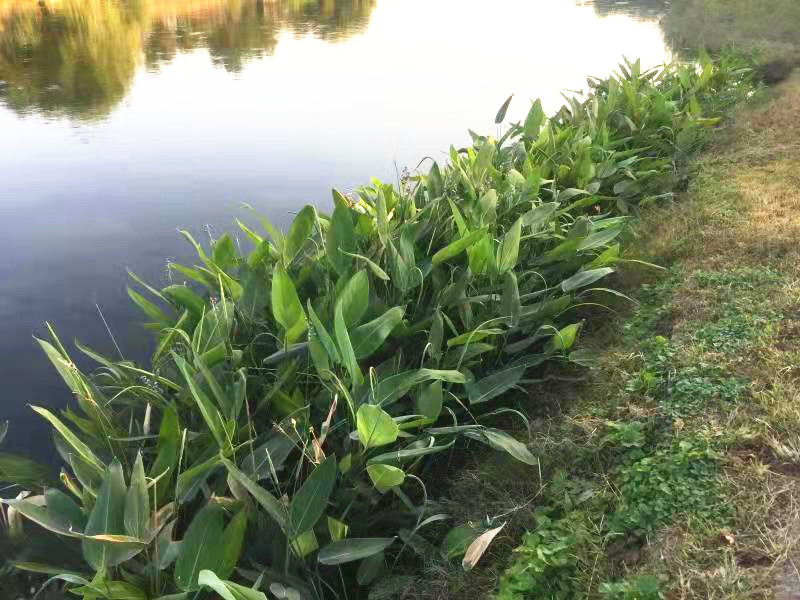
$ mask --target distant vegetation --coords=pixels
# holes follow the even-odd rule
[[[83,118],[106,115],[126,94],[138,66],[144,61],[149,68],[156,68],[173,59],[178,52],[207,47],[214,62],[229,70],[240,70],[247,60],[272,54],[282,31],[302,36],[309,34],[334,43],[365,28],[375,4],[375,0],[348,0],[292,2],[237,1],[233,0],[160,2],[156,0],[121,0],[115,3],[96,0],[64,0],[57,2],[22,2],[18,0],[1,0],[0,5],[0,100],[18,112],[37,111]]]
[[[335,191],[331,214],[304,206],[285,233],[261,218],[261,231],[240,222],[244,245],[225,234],[206,247],[184,233],[198,254],[197,266],[172,264],[173,275],[187,283],[156,289],[135,277],[130,294],[156,332],[157,348],[148,367],[106,358],[79,344],[77,348],[100,364],[95,374],[81,374],[55,334],[39,343],[75,397],[75,404],[60,415],[34,407],[51,425],[64,468],[55,482],[22,457],[0,456],[0,477],[32,495],[6,501],[9,530],[29,541],[16,568],[52,574],[83,598],[192,598],[197,590],[212,589],[228,600],[278,598],[346,598],[362,585],[371,587],[370,598],[390,597],[410,581],[399,567],[454,559],[472,569],[504,522],[454,523],[432,500],[433,490],[465,443],[485,444],[519,462],[527,479],[540,476],[537,457],[507,430],[510,423],[529,424],[515,405],[518,393],[549,364],[593,365],[594,355],[578,346],[583,320],[597,314],[583,310],[619,295],[613,275],[619,266],[638,262],[625,253],[627,223],[640,208],[671,197],[677,166],[696,147],[702,133],[750,89],[748,71],[733,60],[643,70],[638,62],[626,62],[614,77],[593,80],[589,96],[572,100],[548,120],[537,100],[523,122],[508,125],[499,139],[474,134],[470,148],[451,148],[448,162],[405,177],[395,186],[375,181],[347,197]],[[574,536],[563,524],[544,522],[542,531],[524,541],[533,549],[544,540],[566,554]],[[632,469],[629,480],[630,503],[659,492]],[[36,553],[38,536],[57,536],[72,551]],[[636,432],[618,431],[620,444],[636,438]],[[502,125],[511,97],[496,114]]]

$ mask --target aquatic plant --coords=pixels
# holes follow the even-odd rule
[[[607,281],[624,259],[621,246],[629,214],[641,205],[669,196],[678,148],[687,149],[699,128],[716,123],[721,100],[746,90],[746,72],[733,63],[673,66],[646,71],[628,60],[613,78],[591,81],[592,91],[583,99],[572,99],[549,121],[536,101],[524,122],[511,124],[499,139],[474,134],[472,147],[450,150],[449,161],[394,186],[376,180],[349,196],[333,191],[333,210],[327,215],[311,205],[301,209],[285,233],[261,217],[262,232],[241,222],[242,241],[225,234],[206,248],[183,232],[198,254],[196,266],[170,265],[182,283],[157,289],[136,277],[130,294],[156,333],[156,348],[149,368],[107,358],[78,343],[77,348],[101,365],[91,376],[81,372],[55,334],[39,343],[73,393],[76,403],[60,415],[34,407],[53,427],[55,443],[64,462],[59,486],[1,475],[31,494],[4,501],[15,528],[25,517],[75,547],[64,563],[15,562],[17,568],[50,573],[83,598],[187,598],[206,588],[228,599],[342,597],[357,585],[393,589],[400,560],[462,558],[465,569],[473,567],[503,524],[489,523],[485,529],[459,527],[430,500],[430,458],[459,447],[463,440],[484,444],[529,465],[535,478],[537,461],[524,443],[497,427],[498,416],[526,419],[507,402],[531,373],[552,361],[585,363],[587,354],[573,352],[582,324],[576,309],[604,294],[618,294]],[[510,98],[497,113],[497,124],[503,123]],[[3,456],[10,470],[16,458]]]

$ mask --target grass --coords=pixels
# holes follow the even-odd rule
[[[506,530],[496,540],[485,566],[469,574],[438,568],[428,573],[413,598],[615,598],[724,599],[797,598],[800,588],[800,270],[800,71],[737,114],[730,124],[718,131],[711,146],[691,168],[690,190],[673,205],[647,210],[638,226],[635,253],[669,268],[668,274],[641,282],[641,271],[620,274],[640,304],[635,311],[592,330],[582,342],[600,352],[598,372],[577,383],[543,384],[528,391],[536,405],[527,404],[534,430],[530,448],[541,459],[541,479],[523,479],[502,460],[480,456],[451,486],[449,509],[463,519],[508,513]]]

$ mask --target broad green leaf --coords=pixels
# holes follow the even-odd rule
[[[315,533],[313,529],[309,529],[293,538],[291,541],[291,547],[297,557],[302,559],[319,549],[319,544]]]
[[[236,253],[232,239],[227,233],[218,238],[213,245],[212,257],[215,264],[220,268],[224,270],[229,268],[235,264],[236,258]]]
[[[293,282],[285,270],[276,265],[273,274],[271,296],[272,309],[274,318],[282,327],[286,336],[286,342],[290,344],[297,341],[306,330],[307,324],[306,317]]]
[[[303,533],[313,528],[324,513],[328,500],[336,482],[337,474],[337,464],[335,455],[330,455],[319,465],[315,468],[292,498],[289,510],[291,529],[294,537]]]
[[[124,528],[127,535],[141,539],[146,539],[150,517],[150,509],[146,478],[141,453],[138,453],[134,463],[129,487],[125,498],[124,519]]]
[[[505,272],[503,292],[501,300],[501,314],[509,318],[511,326],[516,326],[519,322],[521,310],[521,303],[516,274],[512,271]]]
[[[308,315],[310,316],[313,328],[321,344],[327,353],[331,361],[335,363],[341,362],[340,356],[337,348],[327,329],[324,326],[314,310],[310,298],[307,302]]]
[[[486,230],[482,228],[467,235],[451,243],[434,254],[432,258],[432,264],[435,266],[451,259],[457,256],[464,251],[483,236]]]
[[[197,384],[193,375],[189,372],[189,368],[185,360],[180,356],[173,353],[173,360],[186,381],[190,392],[198,407],[202,416],[205,421],[219,448],[224,448],[228,446],[226,438],[226,431],[223,419],[220,413],[204,392]]]
[[[81,596],[86,599],[103,598],[109,600],[147,600],[148,596],[143,590],[130,583],[122,581],[111,581],[105,580],[99,581],[95,580],[84,585],[69,589],[71,593]]]
[[[386,572],[385,555],[382,551],[366,558],[360,563],[357,572],[357,580],[360,586],[365,586],[369,585]]]
[[[406,461],[413,460],[421,456],[433,454],[449,449],[456,443],[453,439],[450,443],[438,446],[430,445],[418,448],[408,448],[394,451],[378,455],[373,457],[368,460],[368,464],[378,463],[401,464]]]
[[[356,384],[360,385],[363,381],[363,376],[359,367],[346,326],[341,304],[337,304],[335,310],[334,329],[340,356],[352,379]]]
[[[375,386],[373,403],[380,406],[385,406],[391,404],[404,395],[415,386],[430,380],[437,380],[452,383],[465,383],[465,376],[457,370],[451,370],[417,369],[419,370],[405,371],[388,377],[382,380]]]
[[[222,507],[214,503],[208,503],[200,511],[196,513],[184,535],[174,569],[174,577],[176,586],[183,591],[190,591],[198,589],[198,579],[200,572],[205,569],[217,570],[223,563],[224,550],[223,546],[224,516],[225,512]]]
[[[25,489],[32,489],[44,487],[52,481],[51,472],[49,468],[25,457],[7,453],[0,453],[0,482],[13,483]]]
[[[542,204],[521,216],[523,226],[535,229],[548,222],[555,213],[558,208],[558,203],[554,202]]]
[[[368,475],[378,491],[383,493],[394,487],[402,485],[405,479],[405,472],[401,469],[390,465],[382,464],[368,464],[367,469]]]
[[[609,267],[603,267],[586,271],[581,271],[561,282],[561,287],[564,292],[569,292],[574,290],[591,284],[614,272],[614,269]]]
[[[399,429],[392,417],[378,406],[368,404],[364,404],[359,407],[357,414],[357,429],[360,441],[365,450],[371,448],[386,445],[394,442],[397,438]]]
[[[505,235],[498,249],[497,264],[498,272],[502,274],[512,269],[516,266],[518,258],[522,223],[521,218],[516,220],[514,224],[511,228]]]
[[[533,104],[525,120],[523,128],[524,134],[534,139],[538,138],[543,124],[545,123],[546,116],[543,110],[541,100],[537,99]]]
[[[128,294],[131,299],[147,317],[158,324],[163,327],[167,327],[171,325],[172,321],[166,313],[159,308],[153,303],[148,300],[134,290],[129,287],[127,289]]]
[[[151,468],[150,477],[154,479],[160,477],[155,487],[155,497],[158,504],[168,499],[172,491],[171,486],[175,479],[181,436],[177,413],[168,407],[164,407],[161,420],[156,448],[156,457]]]
[[[416,412],[433,421],[437,420],[442,410],[443,402],[442,380],[436,380],[429,384],[421,386],[416,401]]]
[[[368,266],[375,276],[384,281],[390,281],[389,275],[377,264],[368,258],[362,255],[348,252],[343,253],[347,255],[360,260],[364,262]]]
[[[526,366],[514,366],[512,367],[507,367],[491,374],[484,378],[475,382],[467,384],[466,388],[470,405],[480,404],[496,397],[515,387],[524,374]]]
[[[401,322],[405,312],[404,307],[395,307],[388,310],[381,316],[371,321],[357,327],[349,333],[354,353],[357,359],[366,359],[379,349],[390,334]]]
[[[496,328],[491,328],[487,329],[477,329],[457,336],[448,340],[447,345],[448,348],[468,344],[472,344],[488,337],[505,333],[504,329]]]
[[[105,472],[99,493],[86,525],[85,532],[86,536],[125,534],[124,515],[126,496],[126,488],[122,468],[119,462],[115,459]],[[130,548],[122,547],[115,547],[114,543],[84,539],[82,543],[84,559],[97,571],[112,567],[130,558],[129,554]]]
[[[337,541],[346,538],[350,529],[347,524],[332,517],[328,516],[327,519],[328,530],[332,541]]]
[[[552,336],[546,347],[546,352],[563,352],[569,350],[575,342],[580,329],[580,324],[572,324],[563,328],[558,332]]]
[[[353,223],[351,210],[346,206],[337,204],[332,215],[326,238],[326,255],[334,270],[341,276],[346,274],[352,262],[351,258],[340,250],[351,253],[356,252],[355,229]]]
[[[622,227],[614,227],[597,231],[596,231],[587,236],[578,246],[578,251],[588,250],[603,247],[620,235],[622,231]]]
[[[194,318],[199,320],[203,316],[206,304],[204,300],[196,293],[188,287],[181,285],[171,285],[161,290],[163,295],[179,308],[185,308]]]
[[[31,408],[50,422],[62,438],[89,467],[98,475],[103,473],[104,469],[103,464],[86,444],[85,444],[54,415],[46,409],[40,407],[32,406]]]
[[[365,270],[358,270],[347,282],[337,297],[337,308],[341,307],[345,325],[349,328],[358,324],[366,311],[368,307],[369,299],[369,278]]]
[[[306,205],[298,212],[293,221],[286,236],[284,250],[287,264],[292,261],[311,236],[317,219],[316,210],[312,205]]]
[[[241,553],[245,534],[247,526],[247,511],[243,509],[237,512],[225,528],[222,535],[221,542],[222,557],[216,571],[221,577],[226,578],[232,574],[239,560]]]
[[[51,511],[46,505],[46,495],[29,497],[22,500],[4,500],[3,502],[25,517],[41,527],[59,535],[71,537],[79,537],[87,518],[81,514],[76,513],[72,510],[59,512],[55,510]]]
[[[243,486],[277,523],[284,532],[288,532],[288,524],[286,507],[276,498],[241,471],[231,462],[225,458],[221,458],[221,462],[227,469],[230,475]]]
[[[228,342],[232,331],[235,308],[233,302],[223,297],[209,308],[195,328],[192,341],[192,346],[197,354],[202,354],[221,344]]]
[[[507,99],[501,106],[496,115],[495,119],[495,123],[498,124],[502,123],[504,120],[509,106],[513,98],[514,94],[511,94]]]
[[[228,581],[222,580],[211,570],[202,570],[198,576],[198,585],[201,587],[207,587],[212,589],[224,600],[267,600],[267,596],[263,592]]]
[[[351,538],[334,542],[322,548],[318,555],[318,559],[321,564],[328,565],[336,565],[363,559],[383,551],[391,545],[396,538]]]
[[[504,451],[523,463],[534,466],[538,464],[537,459],[524,444],[515,439],[505,432],[496,429],[486,428],[481,431],[482,436],[490,446],[498,450]]]

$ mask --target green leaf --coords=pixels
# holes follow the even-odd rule
[[[352,331],[350,335],[352,345],[354,353],[358,360],[367,358],[380,348],[383,343],[402,320],[405,310],[403,307],[395,307],[388,310],[381,316],[369,322],[359,326]]]
[[[345,324],[348,328],[358,324],[366,311],[368,307],[369,297],[369,279],[366,271],[360,270],[351,277],[338,295],[336,302],[337,308],[341,307],[342,312]]]
[[[363,376],[360,369],[349,337],[342,310],[342,305],[338,303],[335,309],[334,329],[340,356],[352,379],[356,384],[360,385],[363,381]]]
[[[173,353],[173,360],[186,381],[192,396],[200,410],[201,414],[214,438],[220,448],[225,448],[229,445],[226,439],[226,430],[221,414],[195,381],[193,374],[189,373],[189,368],[185,360],[180,356]]]
[[[313,528],[324,513],[329,498],[333,490],[337,476],[337,463],[335,455],[330,455],[321,464],[316,467],[293,497],[290,505],[289,514],[293,538]]]
[[[555,202],[541,204],[541,205],[526,213],[521,217],[523,226],[533,228],[537,228],[550,220],[558,208],[559,204]]]
[[[333,340],[314,310],[310,298],[307,302],[308,315],[310,316],[313,328],[319,340],[332,362],[337,363],[341,362],[340,356],[337,348]]]
[[[389,275],[377,264],[365,256],[355,253],[345,252],[343,253],[349,256],[361,260],[368,266],[375,276],[382,280],[386,281],[390,281]]]
[[[501,300],[501,314],[509,318],[511,326],[516,326],[519,322],[521,310],[521,303],[516,274],[512,271],[507,271],[504,277],[504,283],[503,294]]]
[[[460,371],[452,370],[418,369],[419,370],[406,371],[387,377],[379,382],[374,391],[374,404],[381,406],[389,405],[404,395],[412,388],[427,381],[436,380],[452,383],[465,383],[466,378]]]
[[[371,448],[386,445],[394,442],[397,438],[399,431],[398,426],[389,414],[376,405],[364,404],[359,407],[357,414],[357,429],[360,441],[365,450]]]
[[[150,478],[160,477],[155,487],[156,492],[155,496],[158,503],[169,499],[171,491],[171,485],[175,477],[181,439],[180,428],[177,415],[171,408],[165,407],[162,415],[156,447],[156,457],[151,467]]]
[[[328,516],[327,519],[327,524],[330,537],[334,542],[346,538],[348,534],[349,528],[347,524],[332,517]]]
[[[435,266],[451,259],[457,256],[481,238],[482,238],[486,230],[484,227],[467,235],[449,244],[434,254],[432,258],[432,264]]]
[[[360,563],[357,572],[357,580],[360,586],[365,586],[369,585],[386,572],[385,555],[382,551],[366,558]]]
[[[493,373],[484,378],[473,383],[467,384],[466,388],[470,405],[480,404],[496,397],[515,387],[524,374],[526,366],[518,366],[508,367]]]
[[[351,253],[356,251],[355,230],[350,209],[342,204],[337,204],[332,215],[326,238],[326,255],[334,270],[341,276],[346,274],[350,267],[352,260],[345,252]]]
[[[75,452],[91,469],[97,475],[103,474],[104,469],[103,464],[86,444],[85,444],[54,415],[46,409],[40,407],[32,406],[31,408],[51,423],[64,440]]]
[[[115,459],[105,472],[96,501],[88,520],[85,530],[86,536],[105,535],[118,535],[125,533],[124,515],[126,496],[126,488],[122,468],[119,462]],[[115,547],[113,543],[84,539],[82,545],[84,558],[96,571],[103,570],[117,565],[130,558],[129,547]]]
[[[525,135],[537,139],[539,136],[542,126],[545,122],[546,116],[543,110],[541,100],[537,99],[533,104],[528,114],[524,123],[523,130]]]
[[[417,448],[408,448],[394,451],[382,454],[372,457],[368,460],[368,464],[379,463],[388,463],[401,464],[404,462],[418,458],[418,457],[437,453],[449,449],[456,443],[453,439],[450,443],[438,446],[433,445]]]
[[[129,287],[127,289],[128,294],[131,299],[147,317],[158,324],[163,327],[167,327],[172,324],[172,320],[160,308]]]
[[[231,301],[223,297],[206,311],[194,331],[192,343],[195,353],[202,354],[219,345],[228,342],[232,331],[235,308]]]
[[[233,242],[230,236],[226,233],[216,240],[213,246],[212,257],[215,264],[220,268],[224,270],[234,265],[236,260],[236,253]]]
[[[306,205],[298,212],[293,221],[286,236],[284,249],[287,265],[292,261],[311,236],[317,219],[316,209],[310,205]]]
[[[569,292],[579,288],[584,287],[593,283],[616,271],[612,268],[608,267],[604,267],[585,271],[581,271],[561,282],[561,287],[564,292]]]
[[[285,506],[276,498],[241,471],[231,462],[223,457],[221,460],[222,464],[226,467],[231,477],[241,484],[278,524],[282,531],[287,532],[288,530],[287,514]]]
[[[222,580],[212,570],[203,570],[199,573],[198,580],[199,587],[207,587],[212,589],[224,600],[267,600],[267,596],[263,592],[231,582]]]
[[[137,456],[133,469],[130,484],[125,498],[124,519],[124,526],[126,534],[140,539],[145,539],[147,535],[150,515],[149,499],[147,489],[147,485],[141,452]]]
[[[383,551],[387,548],[394,542],[395,538],[351,538],[334,542],[321,549],[318,555],[318,559],[321,564],[328,565],[336,565],[363,559]]]
[[[448,559],[452,559],[464,555],[469,546],[482,532],[470,526],[464,525],[453,528],[449,531],[443,540],[442,547],[446,554]]]
[[[505,118],[508,108],[513,98],[514,94],[511,94],[507,99],[502,105],[498,111],[495,118],[495,123],[498,124],[502,123]]]
[[[546,352],[563,352],[569,350],[575,342],[580,329],[580,324],[571,324],[561,329],[551,338],[546,347]]]
[[[271,297],[273,316],[285,331],[287,344],[295,343],[306,330],[307,320],[293,282],[285,270],[276,265],[273,273]]]
[[[421,415],[432,421],[437,420],[442,410],[443,402],[442,380],[436,380],[429,384],[422,386],[416,400],[416,412]]]
[[[0,453],[0,482],[13,483],[25,489],[32,489],[44,487],[52,481],[51,473],[49,468],[25,457],[7,453]]]
[[[390,465],[382,464],[368,464],[367,471],[369,476],[378,491],[383,493],[394,487],[402,485],[405,479],[405,472],[401,469]]]
[[[239,560],[241,553],[245,534],[247,526],[247,511],[243,509],[237,512],[225,528],[221,540],[222,557],[219,565],[215,571],[222,577],[227,578],[232,574]]]
[[[578,251],[589,250],[605,246],[622,233],[622,227],[612,227],[594,232],[587,236],[577,247]]]
[[[188,287],[181,285],[172,285],[162,289],[162,294],[175,305],[180,308],[185,308],[194,318],[198,320],[202,318],[206,306],[205,301],[201,297]]]
[[[205,569],[217,570],[223,563],[223,555],[224,509],[216,503],[208,503],[195,515],[184,535],[174,569],[174,577],[176,586],[183,591],[190,591],[198,589],[198,579],[200,572]]]
[[[487,444],[498,450],[504,451],[523,463],[534,466],[539,463],[536,458],[525,445],[506,433],[496,429],[488,428],[480,431]]]
[[[514,224],[511,228],[505,235],[498,249],[497,266],[498,272],[502,274],[515,267],[518,259],[522,222],[521,218],[516,220]]]

